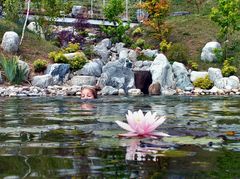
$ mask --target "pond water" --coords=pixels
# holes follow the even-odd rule
[[[193,97],[174,96],[142,97],[121,97],[116,96],[101,98],[95,101],[85,102],[76,97],[6,98],[0,98],[0,178],[8,177],[15,178],[169,178],[173,179],[192,178],[240,178],[240,97],[213,97],[209,96]],[[139,110],[157,112],[160,116],[164,115],[168,118],[157,130],[170,134],[171,137],[156,139],[146,139],[136,138],[130,139],[118,138],[117,134],[125,132],[114,123],[115,120],[125,120],[125,115],[129,109],[134,111]]]

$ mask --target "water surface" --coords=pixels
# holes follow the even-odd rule
[[[0,98],[0,178],[11,176],[17,178],[121,178],[227,178],[240,178],[240,97],[236,96],[228,97],[213,97],[209,96],[199,97],[189,97],[177,96],[165,97],[161,96],[155,97],[108,97],[89,102],[85,102],[76,97],[65,97],[17,98]],[[116,134],[125,132],[114,123],[115,120],[124,120],[128,110],[136,111],[141,109],[145,112],[151,111],[167,117],[165,122],[158,130],[175,136],[169,139],[130,139],[118,138]]]

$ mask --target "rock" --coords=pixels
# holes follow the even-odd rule
[[[100,92],[100,94],[105,95],[118,95],[118,91],[119,93],[118,89],[115,88],[111,86],[105,86]]]
[[[134,62],[137,61],[137,55],[136,51],[135,51],[131,49],[130,49],[128,53],[128,57],[130,61]]]
[[[158,50],[145,49],[147,50],[142,50],[142,52],[145,56],[152,57],[156,57],[158,54]]]
[[[62,54],[69,60],[70,60],[77,56],[83,56],[84,54],[84,56],[86,55],[82,52],[76,52],[72,53]]]
[[[234,89],[238,89],[240,86],[238,77],[234,76],[230,76],[232,77],[225,77],[215,81],[215,86],[220,89],[225,89],[229,90]]]
[[[128,91],[128,95],[137,96],[138,96],[142,94],[140,89],[129,89]]]
[[[110,50],[107,49],[111,46],[111,41],[108,39],[104,39],[95,46],[94,47],[94,52],[101,57],[101,59],[105,65],[108,61],[109,55],[110,54]]]
[[[72,8],[72,16],[75,17],[79,15],[81,15],[85,13],[86,10],[87,9],[82,6],[78,6],[74,5]]]
[[[203,61],[212,62],[216,62],[217,60],[217,58],[214,51],[216,50],[214,49],[218,49],[221,50],[221,46],[220,43],[216,42],[208,42],[204,47],[202,50],[201,56],[201,60]]]
[[[125,89],[119,89],[118,91],[118,95],[125,95],[126,94],[124,90]]]
[[[209,68],[208,71],[209,79],[214,82],[217,80],[218,80],[222,78],[223,78],[223,76],[221,70],[218,68]]]
[[[111,86],[118,89],[123,88],[121,89],[127,90],[131,88],[134,88],[134,74],[131,70],[130,68],[125,67],[126,61],[124,60],[118,60],[113,62],[109,62],[104,66],[103,67],[101,76],[99,79],[97,84],[102,88],[105,86]]]
[[[0,71],[0,84],[4,83],[1,73]]]
[[[196,79],[200,78],[203,78],[207,76],[208,74],[208,72],[200,71],[192,71],[190,74],[190,79],[193,83]]]
[[[166,89],[168,90],[161,90],[162,95],[169,96],[175,95],[176,94],[176,90],[170,89]]]
[[[47,88],[49,86],[53,85],[53,77],[51,75],[47,74],[46,75],[34,76],[31,83],[32,83],[33,86],[35,86],[43,88]]]
[[[73,76],[74,77],[70,80],[70,84],[72,85],[79,86],[87,85],[88,86],[95,86],[96,84],[96,78],[93,76]]]
[[[151,63],[150,71],[152,75],[152,82],[155,83],[159,82],[161,86],[161,90],[170,89],[175,89],[175,86],[174,75],[172,71],[172,68],[169,62],[164,54],[158,54],[156,58],[154,60],[152,64]]]
[[[92,76],[99,77],[101,76],[103,64],[101,60],[99,59],[94,59],[94,60],[87,63],[83,66],[83,68],[75,72],[75,74],[79,75]]]
[[[184,65],[184,64],[178,62],[174,62],[172,66],[173,70],[176,80],[176,87],[186,91],[191,91],[194,87],[190,80],[189,75],[189,73]]]
[[[30,72],[30,68],[28,64],[28,63],[25,62],[21,60],[18,60],[18,65],[23,71],[25,68],[25,73],[26,71],[24,80],[27,80]]]
[[[119,56],[119,60],[126,59],[128,59],[128,55],[129,49],[124,48],[120,51]]]
[[[43,39],[45,39],[45,36],[42,28],[38,23],[34,22],[30,22],[28,26],[27,25],[27,29],[39,35],[41,35],[39,36]]]
[[[160,83],[156,82],[158,83],[152,83],[149,87],[148,89],[149,95],[160,95],[161,93],[161,87]]]
[[[141,90],[141,92],[145,93],[143,94],[148,94],[149,92],[149,90],[148,89],[152,82],[152,77],[150,72],[148,71],[134,71],[134,76],[135,86],[136,88]]]
[[[47,68],[44,73],[47,74],[51,75],[53,78],[53,84],[56,85],[61,85],[67,81],[69,77],[70,69],[70,65],[68,64],[58,63],[54,63],[56,64],[51,64],[47,66]]]
[[[12,53],[16,53],[18,51],[19,47],[20,40],[19,37],[17,33],[12,31],[9,31],[5,32],[3,37],[2,40],[1,46],[5,52]]]
[[[124,48],[125,44],[121,42],[119,43],[117,43],[115,44],[116,52],[119,54],[122,49]]]
[[[219,89],[215,86],[213,86],[212,89],[208,90],[210,91],[210,93],[214,94],[218,93]]]

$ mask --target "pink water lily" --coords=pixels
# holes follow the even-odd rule
[[[164,136],[169,136],[168,134],[161,132],[153,132],[154,130],[164,122],[166,118],[164,117],[157,117],[157,114],[155,113],[148,112],[144,115],[142,111],[140,109],[138,112],[134,112],[128,111],[128,113],[126,116],[128,124],[121,121],[115,121],[120,127],[130,132],[123,134],[119,134],[119,136],[129,137],[140,136],[144,136],[142,137],[149,136],[157,136],[155,137]]]

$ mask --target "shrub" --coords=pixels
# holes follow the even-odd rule
[[[145,44],[145,40],[141,38],[138,38],[136,42],[135,43],[136,46],[142,48],[143,48]]]
[[[155,56],[150,57],[143,54],[140,54],[137,58],[138,61],[153,61],[155,58]]]
[[[169,44],[165,39],[161,41],[160,46],[160,51],[164,53],[170,49],[172,44],[171,41]]]
[[[38,59],[33,62],[34,70],[36,72],[41,72],[45,70],[47,66],[47,61],[42,59]]]
[[[58,52],[52,51],[54,52],[50,52],[48,56],[49,56],[49,58],[53,60],[55,63],[66,63],[69,61],[67,59],[62,52]]]
[[[23,14],[19,12],[22,12],[24,4],[24,1],[14,0],[5,0],[3,6],[4,4],[4,11],[6,14],[6,19],[7,19],[14,22],[18,21],[21,17],[22,15]]]
[[[142,29],[140,27],[136,28],[132,33],[132,36],[141,36],[143,33]]]
[[[78,43],[73,43],[69,42],[68,47],[67,46],[64,50],[64,52],[68,53],[72,53],[78,51],[80,48],[80,44]]]
[[[0,59],[0,63],[4,72],[4,74],[8,81],[12,84],[21,84],[25,79],[27,72],[26,68],[22,69],[18,64],[19,57],[5,58],[7,57],[1,57]]]
[[[222,72],[222,73],[224,77],[228,77],[232,75],[235,75],[237,71],[237,68],[231,65],[231,63],[233,60],[233,58],[228,58],[230,59],[225,60],[223,65]]]
[[[83,52],[79,52],[74,58],[68,61],[70,65],[71,69],[81,69],[87,62],[88,61],[84,53]]]
[[[198,87],[202,89],[211,89],[213,86],[214,85],[212,81],[210,80],[208,75],[206,75],[206,77],[196,79],[193,83],[194,87]]]
[[[193,70],[198,70],[198,64],[196,62],[192,62],[192,60],[189,64],[190,68]]]
[[[167,55],[169,59],[169,60],[174,61],[180,62],[186,65],[188,63],[188,59],[189,55],[187,47],[179,43],[176,43],[172,45],[168,51]]]

